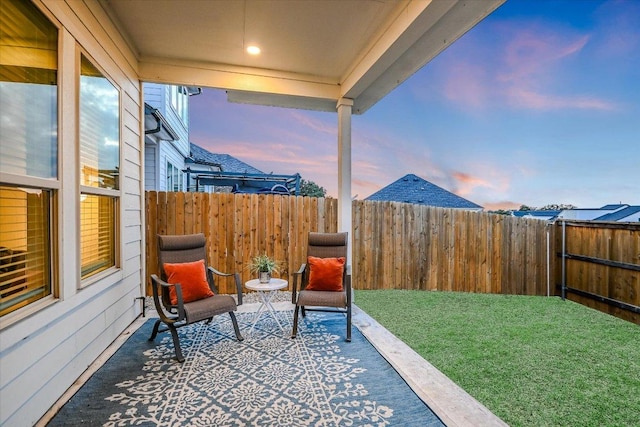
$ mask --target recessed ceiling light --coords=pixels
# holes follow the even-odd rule
[[[261,50],[258,46],[252,45],[251,45],[247,47],[246,51],[251,55],[256,55],[260,54]]]

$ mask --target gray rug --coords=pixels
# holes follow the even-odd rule
[[[310,312],[301,322],[298,337],[293,341],[289,336],[293,312],[278,312],[284,333],[272,318],[261,317],[253,331],[249,331],[253,318],[253,313],[237,314],[245,341],[235,340],[229,316],[219,316],[209,325],[202,323],[179,329],[185,361],[182,365],[175,361],[172,343],[168,333],[161,334],[154,343],[148,341],[153,321],[148,321],[91,377],[50,422],[48,426],[96,425],[113,426],[135,425],[153,426],[443,426],[440,421],[354,326],[352,343],[344,342],[345,322],[343,315]]]

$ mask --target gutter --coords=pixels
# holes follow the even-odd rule
[[[168,135],[173,139],[170,140],[175,141],[180,140],[178,135],[160,112],[159,110],[150,106],[149,104],[145,103],[145,116],[151,116],[155,119],[157,124],[156,128],[152,129],[145,129],[145,135],[150,134],[155,134],[160,132],[164,129]]]

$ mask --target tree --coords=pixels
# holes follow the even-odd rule
[[[573,209],[577,209],[577,207],[571,204],[550,204],[540,208],[540,210],[558,210]]]
[[[300,184],[300,195],[304,196],[313,197],[325,197],[326,193],[326,189],[320,186],[314,182],[305,180],[306,179],[301,179]]]
[[[490,213],[502,215],[511,215],[511,211],[509,210],[501,209],[497,209],[499,210],[495,210],[487,211]]]

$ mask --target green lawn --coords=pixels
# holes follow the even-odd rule
[[[381,290],[377,291],[355,291],[355,304],[366,312],[511,426],[640,426],[640,326],[559,298],[418,291]]]

